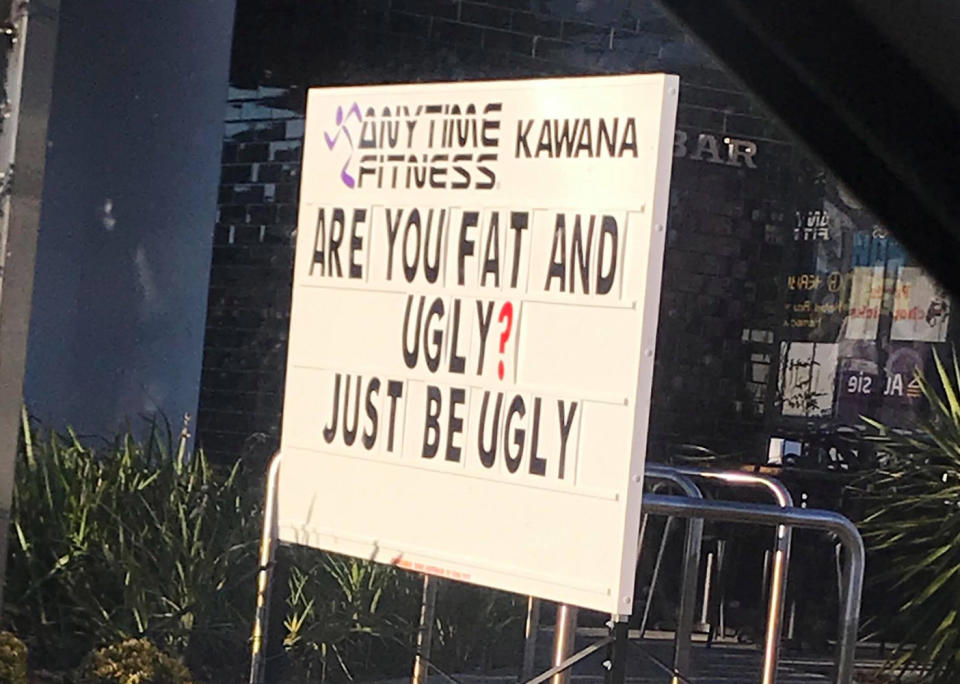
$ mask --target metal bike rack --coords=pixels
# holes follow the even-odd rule
[[[685,673],[689,671],[693,620],[696,603],[696,585],[701,554],[704,523],[702,519],[689,518],[684,548],[681,575],[681,588],[675,637],[673,666],[674,672]],[[689,498],[702,499],[703,495],[699,487],[685,473],[650,464],[645,468],[645,476],[656,479],[671,481],[680,487]],[[656,582],[655,575],[651,580],[651,587],[644,609],[641,625],[641,638],[645,628]],[[665,528],[655,570],[659,568],[668,532]],[[640,546],[642,546],[645,530],[648,520],[648,514],[643,514],[641,521]]]
[[[776,527],[773,565],[771,575],[765,636],[763,668],[761,680],[762,684],[771,684],[775,681],[783,619],[788,568],[791,550],[792,533],[788,526],[781,524]],[[665,466],[652,464],[647,466],[648,472],[670,471],[693,477],[723,482],[730,486],[761,486],[771,492],[781,508],[791,508],[795,504],[788,489],[777,479],[761,474],[737,471],[722,471],[689,466]]]
[[[852,680],[864,570],[864,545],[856,527],[845,517],[836,512],[810,509],[782,508],[762,504],[736,503],[651,494],[643,498],[642,509],[649,514],[779,526],[783,525],[824,530],[837,534],[846,551],[843,567],[843,579],[844,593],[839,620],[838,645],[835,669],[837,684],[847,684]],[[764,653],[764,670],[772,669],[767,665],[768,654]]]
[[[703,535],[703,520],[689,520],[685,542],[682,571],[682,590],[674,648],[673,671],[684,672],[689,668],[693,613],[695,609],[695,592]],[[571,650],[576,627],[577,610],[570,606],[558,606],[554,638],[553,659],[555,667],[563,662]],[[524,659],[521,680],[525,681],[531,677],[537,632],[529,626],[539,619],[539,602],[531,598],[528,603],[524,650]],[[688,496],[695,498],[703,498],[701,490],[688,475],[673,470],[647,467],[644,476],[657,480],[672,482]],[[664,531],[649,595],[645,606],[643,621],[645,625],[660,562],[669,531],[668,526]],[[642,547],[647,525],[647,515],[641,519],[638,548]],[[552,684],[565,684],[567,679],[565,670],[555,674]]]
[[[771,578],[765,634],[762,684],[775,683],[782,626],[786,584],[792,537],[790,527],[781,524],[776,527],[774,558]],[[702,493],[690,478],[699,478],[720,482],[729,486],[760,486],[770,491],[781,508],[793,507],[793,499],[786,487],[779,481],[766,475],[736,471],[722,471],[690,466],[668,466],[660,464],[647,464],[644,471],[647,477],[674,482],[689,496],[702,499]],[[686,539],[681,587],[680,606],[675,636],[673,672],[682,675],[688,672],[690,663],[691,638],[696,598],[695,591],[703,531],[703,521],[693,518]],[[655,587],[671,520],[668,518],[651,581],[651,597]],[[570,649],[563,650],[563,643],[555,637],[554,663],[561,662]],[[641,638],[646,626],[651,602],[648,597],[641,623]],[[647,515],[641,519],[640,542],[641,547],[647,524]],[[564,684],[564,680],[559,676],[552,684]],[[563,624],[563,635],[568,631],[568,626]],[[559,624],[557,634],[561,632]]]

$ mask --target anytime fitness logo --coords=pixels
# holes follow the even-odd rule
[[[340,180],[346,188],[405,189],[433,188],[438,189],[493,189],[496,184],[496,167],[500,137],[502,102],[479,104],[472,103],[400,105],[363,108],[355,102],[346,109],[341,104],[336,107],[332,127],[323,133],[328,150],[343,160],[339,174]]]
[[[324,131],[324,136],[328,149],[332,151],[343,138],[344,142],[341,147],[348,146],[348,154],[340,173],[340,179],[347,188],[354,188],[356,183],[355,177],[348,170],[354,155],[354,141],[349,129],[349,124],[352,116],[357,122],[362,122],[362,115],[358,104],[354,102],[345,115],[342,105],[337,107],[335,117],[335,132],[333,136]]]

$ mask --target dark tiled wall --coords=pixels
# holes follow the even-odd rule
[[[254,452],[264,458],[278,442],[294,233],[304,88],[316,85],[635,72],[663,70],[681,74],[681,103],[677,125],[687,141],[675,153],[652,420],[656,450],[669,441],[698,441],[724,451],[740,451],[752,459],[762,456],[763,409],[779,304],[776,284],[797,181],[793,148],[774,121],[648,0],[615,3],[592,0],[488,0],[364,0],[312,2],[240,0],[234,49],[233,82],[248,87],[234,89],[227,117],[219,223],[216,228],[199,426],[200,438],[209,452],[226,455]],[[728,164],[726,138],[755,143],[754,166]],[[265,81],[281,87],[258,89],[250,85]]]
[[[288,89],[268,88],[230,88],[223,148],[218,220],[215,228],[198,424],[201,443],[208,452],[222,458],[264,453],[276,444],[282,400],[301,151],[304,127],[302,113],[290,107]]]

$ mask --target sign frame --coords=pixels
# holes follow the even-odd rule
[[[664,252],[667,206],[669,201],[669,181],[673,154],[673,133],[676,119],[679,78],[667,74],[532,79],[522,81],[476,81],[463,83],[403,84],[390,86],[360,86],[360,87],[310,89],[301,188],[301,212],[299,221],[297,263],[295,269],[293,313],[291,317],[290,356],[288,360],[285,403],[283,441],[281,445],[283,458],[275,457],[268,482],[268,516],[264,520],[263,552],[270,554],[275,541],[305,545],[386,563],[439,576],[469,581],[493,588],[535,595],[546,599],[601,610],[618,617],[629,615],[633,606],[634,575],[637,555],[637,535],[640,521],[640,508],[642,499],[643,469],[646,451],[659,304],[660,304],[660,282]],[[456,102],[458,97],[466,110],[466,101],[479,100],[475,111],[481,140],[497,138],[497,150],[513,151],[518,160],[525,153],[529,155],[529,148],[522,150],[520,142],[524,119],[518,115],[512,117],[504,115],[504,119],[480,119],[480,111],[493,111],[499,115],[505,110],[503,92],[521,93],[516,96],[521,103],[518,108],[541,107],[541,102],[562,101],[567,107],[572,107],[577,118],[588,111],[592,100],[588,95],[594,93],[606,93],[608,100],[618,106],[616,120],[624,116],[624,121],[634,121],[622,113],[630,98],[623,93],[655,94],[637,106],[635,118],[643,119],[634,131],[632,158],[640,159],[634,167],[628,165],[631,160],[614,159],[612,154],[605,167],[601,161],[594,160],[589,153],[592,179],[600,179],[615,187],[610,196],[617,196],[617,205],[609,208],[609,214],[602,214],[602,206],[588,199],[586,209],[582,212],[579,204],[573,213],[563,208],[546,204],[541,196],[550,196],[549,183],[567,184],[573,166],[584,160],[569,158],[554,163],[560,170],[551,178],[546,170],[529,180],[531,186],[540,183],[531,195],[540,194],[526,206],[529,210],[531,246],[543,230],[537,231],[538,210],[545,213],[553,212],[552,220],[556,221],[550,258],[555,261],[549,265],[552,272],[557,257],[557,235],[561,232],[559,215],[563,212],[572,224],[575,215],[579,231],[581,214],[586,227],[587,215],[590,214],[590,235],[593,235],[593,218],[597,218],[602,231],[609,217],[615,226],[619,220],[624,234],[622,252],[612,252],[615,255],[608,270],[616,271],[618,261],[623,282],[619,284],[621,293],[630,293],[624,297],[628,301],[596,306],[593,299],[588,304],[586,276],[583,277],[580,306],[575,312],[580,318],[574,321],[582,330],[584,321],[599,320],[604,316],[620,316],[620,314],[609,314],[608,309],[634,312],[621,315],[616,331],[631,330],[630,352],[635,359],[634,373],[627,372],[630,393],[616,394],[616,391],[602,397],[596,388],[591,386],[581,391],[593,394],[592,402],[615,407],[619,401],[622,408],[609,409],[608,414],[618,411],[616,420],[611,419],[605,423],[599,418],[595,423],[583,422],[587,429],[593,430],[590,435],[598,434],[598,428],[608,424],[624,424],[630,427],[625,439],[628,441],[626,453],[612,455],[611,468],[617,471],[606,475],[597,475],[597,483],[591,491],[588,486],[579,489],[569,487],[565,481],[546,487],[531,485],[528,479],[519,486],[538,491],[539,501],[547,501],[554,496],[566,497],[564,501],[578,498],[593,498],[613,502],[605,509],[607,517],[601,522],[586,519],[576,532],[595,534],[598,527],[615,540],[615,568],[607,568],[610,580],[604,581],[605,586],[573,587],[569,574],[560,580],[535,576],[540,569],[518,563],[515,567],[495,568],[491,570],[483,565],[488,559],[464,559],[453,555],[444,558],[443,549],[422,545],[419,549],[415,541],[423,541],[423,536],[412,535],[409,539],[388,538],[370,532],[369,526],[360,534],[353,534],[353,531],[335,526],[328,529],[319,529],[313,518],[315,507],[324,508],[324,497],[318,497],[315,486],[310,500],[295,490],[300,484],[311,481],[311,476],[318,476],[321,466],[333,466],[323,473],[323,477],[350,472],[351,467],[341,468],[346,447],[353,445],[342,441],[347,438],[335,435],[326,441],[341,451],[329,454],[325,450],[306,447],[296,441],[306,433],[311,409],[322,416],[323,412],[314,410],[320,405],[310,393],[310,385],[302,380],[309,374],[304,369],[309,365],[310,346],[320,346],[320,336],[314,332],[305,333],[302,322],[308,319],[303,312],[298,316],[299,311],[309,311],[309,299],[313,294],[305,294],[302,278],[306,272],[312,275],[322,246],[320,237],[320,222],[324,220],[324,209],[335,206],[347,192],[338,186],[340,193],[334,199],[317,200],[317,191],[311,184],[331,169],[329,160],[325,163],[317,160],[323,149],[335,151],[338,134],[350,139],[350,154],[355,150],[356,141],[352,139],[358,136],[362,140],[373,134],[353,129],[353,136],[343,134],[352,132],[344,127],[353,111],[360,111],[359,121],[364,113],[356,103],[368,96],[373,99],[388,92],[390,97],[402,97],[423,104],[425,97],[443,97]],[[547,315],[538,318],[536,312],[562,305],[556,290],[551,290],[551,277],[548,276],[544,292],[532,297],[519,297],[519,307],[527,306],[522,313],[518,311],[518,326],[526,334],[524,327],[529,319],[549,325],[551,320]],[[535,366],[536,362],[523,363],[537,357],[526,351],[522,344],[533,344],[529,342],[534,337],[530,332],[522,343],[517,343],[512,357],[510,353],[503,355],[507,365],[507,382],[527,372],[525,369]],[[377,170],[365,172],[363,167],[351,167],[351,158],[348,158],[340,169],[338,159],[339,181],[352,191],[362,188],[364,182],[374,182]],[[343,261],[347,266],[346,273],[353,274],[355,265],[358,273],[366,266],[369,269],[373,256],[360,263],[354,257],[357,255],[345,252]],[[335,373],[336,383],[333,391],[333,415],[329,426],[336,433],[338,420],[337,398],[340,396],[341,374]],[[381,201],[385,207],[391,200],[415,205],[396,191],[396,187],[387,187],[386,197]],[[363,239],[371,246],[377,234],[372,229],[362,234],[360,243],[355,242],[355,233],[349,233],[351,245],[363,244]],[[371,119],[382,105],[382,112],[397,111],[396,119],[399,119],[400,106],[390,109],[394,105],[379,103],[368,110]],[[312,368],[312,378],[320,377],[321,370],[329,381],[340,366],[325,369]],[[417,121],[396,121],[399,128],[410,132],[410,139],[413,140],[413,131],[417,129]],[[595,282],[598,293],[603,267],[602,256],[594,262]],[[345,500],[349,509],[350,503],[341,497],[322,512],[327,515],[343,508]],[[401,517],[403,504],[400,498],[392,497],[390,512]],[[509,163],[502,164],[495,173],[505,181],[511,178]],[[350,287],[336,287],[340,293],[352,289],[354,297],[357,292],[363,292],[363,286],[354,282]],[[562,434],[565,410],[563,400],[558,399],[560,429]],[[321,268],[333,271],[332,257],[328,251]],[[496,206],[509,206],[514,197],[495,198]],[[412,387],[417,382],[425,384],[424,376],[403,378]],[[488,393],[491,386],[489,378],[476,381],[481,383],[479,389]],[[430,481],[434,483],[449,475],[429,472]],[[507,142],[502,149],[498,143],[516,131],[514,143]],[[577,470],[578,482],[589,479],[589,471]],[[565,293],[565,276],[562,270],[558,283],[559,291]],[[373,215],[380,199],[365,201]],[[620,156],[623,157],[623,148],[629,149],[629,139],[624,131]],[[603,365],[613,363],[602,360],[592,361],[602,371],[610,369]],[[575,292],[572,265],[569,270],[571,295]],[[492,98],[501,100],[495,104],[500,106],[492,109],[493,100],[483,101],[484,93]],[[357,377],[357,403],[354,406],[359,412],[360,378]],[[365,459],[375,465],[372,468],[382,468],[383,460]],[[542,129],[549,129],[549,116],[542,116]],[[576,340],[578,335],[589,337],[588,331],[574,332],[570,338]],[[409,321],[413,300],[407,299],[407,322]],[[553,568],[562,561],[562,554],[552,557]],[[255,631],[255,654],[260,644],[260,632]],[[347,479],[336,479],[333,487],[342,488]],[[570,421],[577,404],[572,399],[569,406]],[[357,472],[373,472],[368,465],[359,466]],[[530,473],[534,473],[535,454],[530,456]],[[320,466],[307,458],[322,455]],[[423,292],[424,283],[410,284],[416,294],[419,286]],[[498,486],[505,484],[502,479],[486,478]],[[331,115],[319,120],[314,113],[319,111]],[[560,461],[559,480],[564,480],[563,461]],[[556,542],[538,548],[541,551],[558,546]],[[603,309],[592,319],[585,312]],[[449,533],[441,527],[426,534]],[[423,525],[411,524],[410,528],[424,532]],[[531,167],[545,169],[539,158]],[[269,557],[262,558],[262,566],[267,567],[272,559]],[[625,172],[626,168],[635,171],[635,176],[642,179],[638,183],[633,175]],[[530,256],[527,269],[533,270],[534,256]],[[477,373],[484,369],[482,351]],[[557,113],[554,111],[553,130],[557,130]],[[430,417],[430,399],[428,394],[426,416]],[[490,209],[490,201],[483,207],[483,212],[499,210]],[[266,592],[270,578],[264,579],[262,588]],[[599,142],[596,147],[597,157],[603,156]],[[355,347],[360,342],[356,337],[348,341]],[[258,611],[266,609],[258,596]],[[318,109],[318,103],[327,102],[327,109]],[[337,351],[335,342],[322,342]],[[531,118],[530,127],[537,131],[537,123]],[[562,539],[563,530],[554,530],[559,532],[554,541]],[[454,199],[447,200],[447,206],[456,207]],[[530,246],[530,255],[542,254]],[[609,486],[609,478],[615,478],[618,484]],[[503,359],[500,368],[500,378],[504,378]],[[624,327],[631,320],[638,328]],[[371,329],[366,329],[364,339],[370,338]],[[293,493],[284,496],[284,488],[290,488]],[[340,332],[344,328],[333,323],[332,327]],[[333,309],[319,307],[313,309],[329,312]],[[349,313],[338,319],[340,322],[348,320]],[[324,418],[313,418],[313,427]],[[344,223],[341,239],[348,234]],[[337,336],[326,334],[322,339],[328,340]],[[350,385],[344,395],[345,409]],[[311,238],[310,229],[316,225],[316,232]],[[513,267],[515,285],[518,266]],[[329,305],[333,300],[315,300]],[[505,452],[509,454],[509,448],[504,437]],[[342,265],[338,260],[337,267],[339,277]],[[436,200],[427,200],[426,203],[435,206]],[[602,195],[602,192],[591,190],[590,194]],[[427,430],[424,430],[424,447],[426,446]],[[516,179],[523,175],[515,172],[512,178]],[[460,263],[464,262],[461,243]],[[602,242],[596,252],[602,255]],[[543,386],[543,373],[537,378]],[[331,103],[340,102],[335,111]],[[417,229],[417,243],[419,247],[419,224]],[[550,388],[555,394],[559,389],[556,386]],[[463,416],[463,422],[469,422],[469,416]],[[510,321],[507,322],[507,335],[509,336]],[[630,415],[625,423],[620,417]],[[349,512],[359,513],[359,506]],[[483,314],[478,313],[481,327]],[[589,385],[591,380],[578,379]],[[372,254],[377,254],[375,248],[370,247]],[[463,285],[462,264],[460,285]],[[536,403],[538,416],[541,404]],[[433,145],[432,128],[429,139]],[[323,290],[324,286],[315,287],[314,290]],[[332,241],[333,227],[328,238]],[[461,241],[465,229],[461,227]],[[571,265],[575,254],[571,251]],[[539,157],[539,148],[533,156]],[[586,247],[589,260],[590,247]],[[478,294],[469,290],[468,295]],[[485,104],[487,110],[483,110],[481,104]],[[351,311],[359,310],[351,305]],[[405,390],[409,396],[413,390]],[[354,440],[357,424],[354,424]],[[540,134],[540,142],[542,143],[543,133]],[[390,264],[385,272],[390,273]],[[439,442],[439,427],[436,435]],[[476,309],[480,311],[480,300]],[[567,310],[573,310],[572,306],[567,306]],[[346,427],[346,416],[344,416],[344,427]],[[581,192],[581,198],[588,196]],[[313,251],[309,249],[312,240]],[[504,344],[501,338],[501,352]],[[552,148],[557,152],[561,147]],[[514,505],[515,514],[519,509]],[[628,124],[623,124],[625,132]],[[642,262],[640,268],[635,263]],[[371,353],[365,358],[373,358]],[[553,524],[549,518],[545,522]],[[500,310],[503,322],[503,309]],[[481,245],[476,246],[479,253]],[[517,333],[515,339],[523,333]],[[349,382],[349,376],[343,382]],[[569,548],[560,552],[569,552]],[[334,216],[332,211],[327,216]],[[486,246],[489,255],[489,244]],[[546,181],[541,176],[547,176]],[[392,425],[391,425],[392,440]]]

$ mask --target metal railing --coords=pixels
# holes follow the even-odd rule
[[[854,525],[847,518],[836,512],[810,509],[784,508],[758,504],[703,500],[672,496],[651,494],[644,498],[642,509],[649,514],[780,526],[784,525],[829,531],[837,534],[846,551],[844,560],[842,581],[844,592],[839,621],[838,644],[835,668],[836,682],[846,684],[852,680],[863,579],[865,554],[862,540]]]
[[[690,519],[686,545],[683,595],[692,603],[693,599],[686,587],[690,574],[696,575],[696,565],[690,573],[694,550],[699,554],[697,528],[698,521],[701,536],[703,520],[713,520],[770,525],[778,529],[778,540],[789,539],[789,527],[800,527],[824,530],[837,534],[846,551],[842,573],[843,592],[839,622],[839,632],[835,671],[837,684],[848,684],[852,678],[864,569],[864,551],[862,539],[853,524],[836,512],[721,501],[709,501],[695,496],[700,491],[689,479],[691,475],[746,484],[760,484],[774,490],[783,486],[771,478],[752,474],[702,470],[687,467],[676,469],[667,468],[649,476],[674,481],[691,497],[645,494],[642,504],[642,514]],[[278,454],[271,462],[268,474],[257,589],[256,613],[252,639],[251,684],[263,684],[265,677],[265,642],[272,574],[278,537],[276,514],[276,489],[281,458]],[[612,626],[611,635],[564,659],[531,681],[539,684],[568,670],[571,666],[598,651],[602,646],[626,641],[626,624],[620,623]],[[622,650],[614,649],[614,663],[610,663],[610,684],[622,684],[624,674]],[[764,650],[764,671],[775,677],[776,651]],[[689,635],[683,641],[678,639],[675,651],[675,666],[677,657],[683,658],[683,647],[689,648]],[[570,637],[575,632],[575,619],[566,621]],[[782,577],[785,581],[789,547],[787,543]],[[682,671],[674,667],[674,681],[682,680]],[[431,592],[425,591],[425,603],[432,603]],[[791,503],[788,498],[777,499],[784,504]],[[775,592],[771,589],[771,609]]]
[[[781,524],[776,527],[773,560],[768,601],[767,619],[765,629],[764,656],[761,680],[762,684],[770,684],[774,682],[777,667],[785,601],[787,576],[791,550],[792,534],[789,527]],[[762,474],[736,471],[721,471],[689,466],[663,466],[651,464],[647,466],[648,472],[657,472],[667,469],[684,475],[721,482],[730,486],[757,486],[765,488],[772,494],[781,508],[793,507],[794,503],[789,490],[779,480]]]

